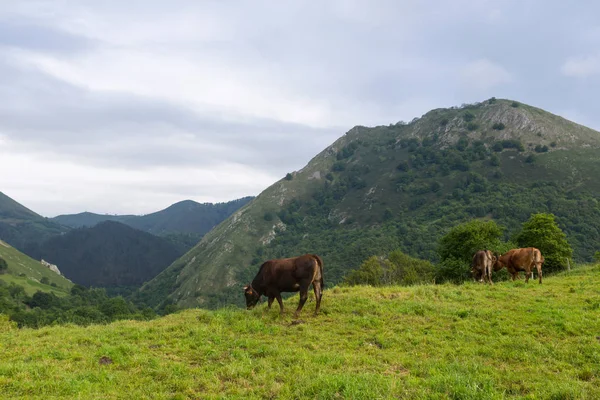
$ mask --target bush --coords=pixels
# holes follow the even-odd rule
[[[285,177],[286,180],[290,181],[294,178],[293,177],[291,173],[287,173]]]
[[[463,118],[465,122],[470,122],[475,119],[475,115],[469,111],[468,111],[463,114]]]
[[[544,145],[544,146],[538,144],[538,145],[535,146],[535,152],[539,153],[548,152],[549,150],[548,146]]]
[[[522,230],[516,237],[517,244],[521,247],[535,247],[540,250],[545,259],[544,268],[553,271],[563,269],[567,266],[566,259],[572,257],[573,251],[566,238],[565,234],[559,227],[555,221],[555,217],[553,214],[541,213],[532,215],[523,225]]]
[[[536,157],[532,154],[530,154],[525,158],[525,162],[529,164],[534,164],[536,160]]]
[[[433,279],[435,270],[433,265],[428,261],[410,257],[399,250],[395,250],[388,255],[387,259],[381,257],[373,256],[368,259],[357,269],[349,273],[343,282],[350,285],[369,285],[373,286],[390,285],[412,285],[420,283],[431,282]]]
[[[596,251],[594,255],[594,259],[596,263],[600,263],[600,251]]]
[[[1,257],[0,258],[0,274],[5,272],[8,268],[7,262]]]
[[[515,101],[514,100],[511,104],[511,107],[515,108],[519,107],[519,103]]]
[[[46,277],[42,277],[40,281],[40,283],[47,285],[51,283],[50,282],[48,278]]]
[[[494,123],[492,127],[495,130],[503,130],[505,129],[505,125],[503,123],[499,122],[495,123]]]
[[[479,127],[478,123],[470,122],[467,124],[467,130],[472,131],[474,131],[478,129]]]

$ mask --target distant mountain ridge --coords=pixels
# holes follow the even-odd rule
[[[359,126],[353,128],[317,155],[302,169],[283,178],[262,192],[252,203],[237,211],[207,234],[197,245],[139,290],[138,299],[154,306],[173,302],[185,307],[215,307],[230,303],[242,304],[241,286],[250,281],[263,261],[270,258],[294,256],[308,252],[322,255],[327,284],[339,282],[347,272],[372,255],[382,255],[399,248],[410,255],[436,261],[437,240],[454,225],[475,218],[493,219],[507,227],[507,239],[534,212],[553,212],[575,250],[576,259],[587,262],[600,245],[600,180],[596,177],[600,166],[600,133],[535,107],[514,101],[493,98],[483,102],[457,107],[433,110],[410,122],[370,128]]]
[[[22,252],[34,258],[39,258],[39,253],[38,248],[40,243],[52,236],[59,235],[70,229],[58,223],[41,216],[20,204],[0,191],[0,239],[8,243]]]
[[[62,273],[76,283],[86,286],[107,287],[140,285],[155,276],[183,253],[176,246],[164,239],[115,221],[104,221],[90,228],[76,228],[62,235],[50,238],[41,245],[40,251],[45,260],[58,265]]]
[[[185,200],[174,204],[160,211],[144,215],[105,215],[86,212],[76,214],[60,215],[51,219],[60,224],[74,228],[85,227],[91,227],[101,222],[108,221],[120,222],[140,230],[157,235],[163,235],[179,233],[185,233],[203,235],[239,208],[251,201],[255,197],[249,196],[228,202],[218,203],[200,203],[190,200]]]

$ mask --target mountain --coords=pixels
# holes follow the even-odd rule
[[[211,231],[192,249],[142,288],[136,296],[151,305],[174,302],[182,306],[213,307],[227,303],[242,304],[241,286],[251,280],[261,262],[267,259],[313,252],[323,256],[326,283],[330,285],[340,281],[346,273],[374,254],[382,255],[398,248],[412,256],[437,261],[437,241],[450,227],[473,218],[492,218],[505,227],[507,240],[533,212],[553,212],[575,251],[575,260],[589,260],[600,245],[600,180],[596,177],[600,166],[600,133],[537,108],[513,101],[493,99],[465,106],[433,110],[410,122],[371,128],[356,126],[315,157],[301,170],[288,175],[265,190],[251,203],[238,211]]]
[[[83,213],[60,215],[50,219],[53,221],[65,226],[73,228],[90,227],[97,225],[99,223],[106,221],[111,221],[125,223],[128,219],[138,217],[134,215],[120,215],[98,214],[90,212],[81,212]]]
[[[58,266],[63,274],[76,283],[87,286],[105,287],[126,286],[137,286],[154,277],[182,254],[173,244],[164,239],[145,232],[140,231],[118,222],[110,221],[104,221],[91,228],[80,228],[74,229],[62,235],[53,237],[41,244],[40,251],[44,259]]]
[[[43,217],[28,209],[1,192],[0,193],[0,239],[10,244],[19,250],[35,258],[39,258],[39,244],[48,238],[55,235],[60,235],[70,229],[56,222]]]
[[[15,283],[25,288],[27,294],[31,295],[37,291],[53,292],[58,295],[65,295],[73,285],[70,281],[63,276],[52,271],[47,267],[41,264],[41,262],[33,259],[19,251],[0,239],[0,257],[6,261],[8,267],[5,273],[0,273],[0,280],[9,283]]]
[[[191,200],[187,200],[176,203],[163,210],[142,216],[130,215],[104,215],[85,212],[79,214],[63,215],[52,218],[52,220],[60,224],[75,228],[86,226],[90,227],[104,221],[114,221],[123,223],[137,229],[160,236],[179,233],[203,235],[238,209],[251,201],[254,197],[245,197],[233,201],[222,203],[198,203]]]

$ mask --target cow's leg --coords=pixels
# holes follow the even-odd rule
[[[538,271],[539,282],[541,285],[542,281],[542,267],[541,263],[537,263],[536,265],[537,273]]]
[[[268,299],[268,309],[271,309],[272,304],[275,298],[274,296],[269,296]]]
[[[525,270],[525,283],[528,283],[530,276],[532,273],[530,268],[528,267],[526,267]]]
[[[315,293],[316,304],[315,315],[317,315],[320,309],[320,305],[322,296],[322,290],[320,281],[315,281],[314,283],[313,281],[313,285],[314,295]]]
[[[294,315],[296,319],[299,315],[308,297],[308,288],[310,284],[309,282],[309,285],[303,284],[301,286],[299,291],[300,293],[300,298],[299,302],[298,307]]]
[[[284,311],[284,308],[281,295],[279,294],[281,293],[277,293],[275,297],[277,300],[279,304],[280,308],[280,315],[283,315]]]
[[[489,266],[487,269],[487,277],[490,284],[491,285],[493,285],[492,277],[492,273],[493,269],[492,266]]]

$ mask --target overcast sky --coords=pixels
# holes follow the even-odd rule
[[[149,213],[185,199],[207,202],[226,201],[248,195],[256,195],[288,172],[302,168],[311,158],[355,125],[382,125],[420,116],[431,109],[484,100],[492,96],[513,99],[537,106],[598,130],[600,126],[600,2],[552,0],[354,1],[164,1],[0,0],[0,191],[45,216],[90,211],[101,213]]]

